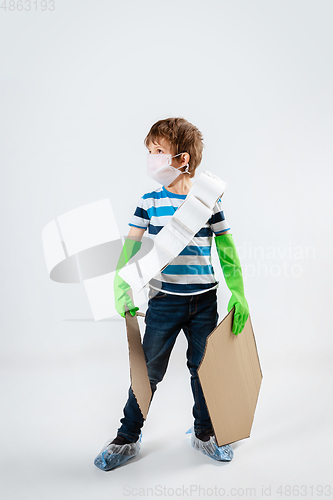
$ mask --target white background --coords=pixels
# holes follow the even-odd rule
[[[263,498],[262,487],[271,489],[271,498],[279,498],[278,486],[307,485],[305,498],[311,498],[311,487],[328,484],[332,447],[332,336],[331,332],[332,260],[331,201],[332,179],[332,1],[296,0],[220,0],[116,1],[55,0],[55,10],[42,12],[40,0],[30,11],[11,10],[0,8],[1,316],[1,396],[1,498],[29,500],[134,498],[141,491],[152,498],[149,488],[166,487],[164,498],[176,495],[176,487],[201,486],[201,493],[187,490],[193,499],[211,494],[209,487],[225,488],[226,495],[236,493],[230,488],[256,489],[256,498]],[[184,433],[192,424],[192,399],[185,359],[186,342],[180,334],[165,379],[158,388],[144,429],[141,454],[126,466],[109,473],[100,472],[92,463],[105,441],[115,436],[128,390],[129,375],[124,321],[118,317],[95,323],[82,285],[54,283],[48,278],[40,235],[47,222],[72,209],[109,196],[121,234],[127,234],[129,220],[142,194],[158,186],[146,176],[146,151],[142,142],[154,121],[173,116],[182,116],[202,130],[205,146],[203,160],[198,172],[210,170],[229,184],[222,201],[242,262],[246,289],[264,377],[251,437],[233,445],[235,456],[230,464],[217,463],[192,449]],[[219,293],[219,316],[224,317],[229,297],[215,254],[216,275],[221,282]]]

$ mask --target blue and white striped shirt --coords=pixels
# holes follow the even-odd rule
[[[211,249],[213,234],[218,235],[230,229],[225,219],[222,207],[221,197],[214,206],[212,215],[206,223],[195,235],[190,242],[176,258],[149,282],[150,287],[172,294],[181,295],[202,293],[217,287],[219,283],[216,281],[211,260]],[[186,195],[174,194],[162,186],[153,191],[145,194],[140,198],[137,208],[128,225],[148,230],[148,237],[154,239],[159,232],[169,221],[175,212],[186,198]]]

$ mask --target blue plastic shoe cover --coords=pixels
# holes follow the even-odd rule
[[[233,456],[233,450],[229,444],[218,447],[215,436],[210,436],[210,439],[207,441],[202,441],[197,438],[194,431],[193,426],[192,429],[185,433],[191,433],[191,443],[192,447],[203,453],[213,459],[219,461],[226,461],[228,462],[232,460]]]
[[[117,445],[113,444],[109,441],[104,445],[101,451],[94,461],[94,465],[100,469],[104,471],[108,471],[113,469],[121,465],[131,458],[135,456],[139,453],[140,447],[141,436],[136,442],[122,445]]]

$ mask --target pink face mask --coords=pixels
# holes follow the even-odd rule
[[[169,154],[152,154],[148,153],[147,158],[147,172],[148,176],[165,186],[169,186],[179,175],[184,173],[188,173],[189,164],[186,165],[186,169],[183,173],[171,165],[173,158],[182,154],[182,153],[172,156]]]

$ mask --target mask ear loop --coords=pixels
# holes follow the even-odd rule
[[[185,167],[187,168],[183,171],[185,172],[181,172],[184,174],[186,173],[190,174],[189,169],[189,162]]]
[[[172,156],[169,158],[168,159],[169,166],[171,166],[171,162],[172,158],[179,156],[184,153],[179,153],[179,154]],[[179,172],[183,174],[187,173],[190,174],[189,169],[189,162],[186,166],[185,164],[186,169],[182,172]],[[178,166],[177,171],[179,168]],[[179,167],[182,168],[184,167]]]

